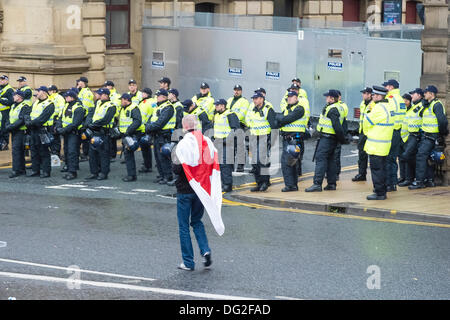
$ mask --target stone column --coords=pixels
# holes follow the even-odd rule
[[[81,26],[81,12],[82,0],[3,0],[2,7],[4,13],[3,30],[0,41],[0,72],[9,74],[15,85],[15,76],[24,75],[28,77],[30,86],[35,86],[55,84],[62,88],[68,88],[74,85],[73,77],[85,72],[89,67],[88,57],[82,41]]]
[[[448,70],[448,38],[449,32],[448,27],[448,5],[445,0],[424,0],[425,12],[425,28],[422,34],[423,66],[423,73],[421,79],[421,87],[424,88],[428,85],[434,85],[439,89],[438,98],[444,101],[448,95],[448,83],[449,79]],[[435,181],[442,184],[448,185],[450,178],[449,162],[450,154],[450,137],[447,137],[447,146],[446,155],[447,159],[445,168],[446,173],[443,181]],[[447,101],[446,105],[447,117],[449,114],[449,104]]]

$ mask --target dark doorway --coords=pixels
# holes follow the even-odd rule
[[[360,21],[360,1],[358,0],[343,0],[343,20],[346,21]]]
[[[215,5],[214,3],[204,2],[202,3],[197,3],[195,6],[195,12],[199,12],[214,13]]]
[[[418,1],[408,1],[406,4],[406,24],[416,24],[417,22],[416,17],[417,19],[417,9],[416,9]]]

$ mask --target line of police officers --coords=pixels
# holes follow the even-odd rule
[[[146,88],[140,91],[135,80],[129,80],[129,92],[122,95],[118,94],[112,81],[106,81],[104,87],[93,93],[88,86],[88,78],[82,77],[76,81],[77,86],[65,92],[62,98],[55,86],[38,88],[35,103],[31,105],[31,91],[24,77],[18,78],[19,88],[16,92],[9,86],[7,77],[0,78],[0,109],[2,117],[2,138],[7,143],[11,131],[13,148],[13,168],[10,178],[25,174],[24,146],[25,132],[30,132],[31,140],[32,176],[50,177],[50,153],[59,154],[61,135],[64,139],[65,179],[76,179],[80,161],[88,156],[91,175],[85,179],[107,180],[111,163],[117,154],[117,140],[122,138],[127,174],[123,181],[135,181],[137,174],[134,152],[140,147],[144,161],[139,173],[152,172],[152,143],[158,172],[156,183],[173,185],[175,180],[172,173],[169,143],[175,144],[178,138],[173,138],[174,129],[181,128],[182,115],[193,114],[199,118],[199,128],[203,133],[212,128],[215,142],[221,154],[222,187],[224,192],[232,191],[232,173],[235,163],[239,164],[235,170],[242,173],[245,162],[245,144],[237,138],[238,131],[249,129],[249,148],[252,152],[252,170],[257,184],[251,192],[266,191],[270,185],[271,129],[280,129],[283,144],[281,165],[285,186],[283,192],[297,191],[305,140],[310,116],[310,110],[307,94],[301,87],[301,80],[295,77],[280,104],[281,112],[276,114],[272,104],[265,99],[266,91],[262,88],[255,89],[251,104],[242,95],[242,87],[236,84],[232,98],[213,100],[208,83],[202,83],[198,94],[180,103],[178,90],[170,88],[171,80],[165,77],[159,80],[160,87],[153,98],[151,89]],[[360,106],[359,173],[352,181],[365,181],[369,154],[375,193],[367,199],[385,199],[387,191],[395,191],[397,183],[402,186],[411,184],[410,189],[432,185],[432,172],[426,161],[436,142],[447,133],[447,121],[442,103],[434,98],[438,90],[430,85],[424,93],[418,89],[412,92],[412,106],[406,105],[399,93],[397,80],[389,80],[380,87],[367,88],[362,91],[363,101]],[[322,181],[327,178],[326,190],[335,190],[340,170],[340,145],[346,143],[348,106],[342,100],[339,90],[330,90],[325,94],[326,104],[321,113],[317,127],[320,136],[313,158],[316,162],[313,184],[306,192],[322,191]],[[403,181],[397,182],[397,157],[405,174]]]

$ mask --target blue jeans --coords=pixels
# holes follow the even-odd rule
[[[195,193],[193,194],[185,194],[177,193],[177,212],[179,227],[179,233],[182,257],[185,266],[189,268],[194,268],[195,265],[194,260],[194,253],[191,240],[189,226],[192,226],[195,236],[199,246],[201,255],[211,251],[209,247],[207,238],[203,224],[201,220],[204,212],[204,208],[200,200]]]

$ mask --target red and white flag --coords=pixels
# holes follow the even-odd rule
[[[221,217],[222,195],[220,169],[218,158],[218,153],[210,139],[202,135],[201,131],[193,131],[186,134],[176,147],[176,154],[183,168],[190,185],[197,195],[205,208],[216,231],[220,236],[223,235],[225,228]]]

